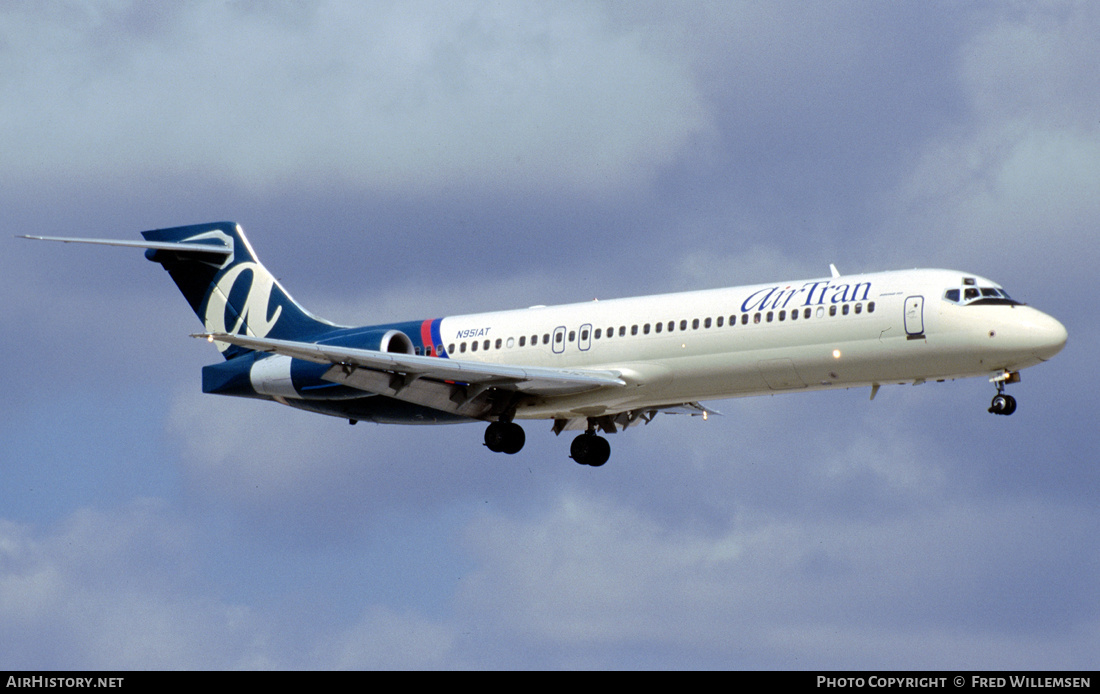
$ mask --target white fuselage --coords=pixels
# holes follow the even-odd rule
[[[628,387],[536,399],[518,406],[516,418],[557,418],[590,417],[653,406],[790,391],[922,382],[1013,372],[1049,359],[1063,347],[1067,332],[1058,321],[1034,309],[1010,301],[966,304],[943,299],[948,288],[1001,288],[985,278],[949,270],[913,270],[807,280],[448,317],[441,320],[439,333],[446,356],[466,361],[618,371]]]

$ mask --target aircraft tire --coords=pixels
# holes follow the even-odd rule
[[[598,467],[606,463],[610,456],[610,445],[607,440],[594,434],[585,433],[577,436],[571,444],[570,457],[579,464]]]
[[[999,393],[993,398],[988,412],[995,414],[1008,416],[1015,412],[1017,405],[1016,399],[1013,396]]]
[[[505,424],[505,434],[502,452],[511,455],[519,452],[523,447],[525,443],[525,433],[521,426],[512,422]]]
[[[520,426],[512,422],[491,422],[485,432],[484,445],[494,452],[502,452],[510,455],[519,452],[525,444],[525,432]]]
[[[502,423],[494,422],[489,424],[485,431],[484,440],[484,444],[491,452],[502,452],[504,443],[505,435]]]

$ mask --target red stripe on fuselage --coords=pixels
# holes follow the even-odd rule
[[[433,319],[429,319],[422,322],[421,329],[421,340],[425,350],[424,354],[428,356],[433,356],[433,346],[431,330]]]

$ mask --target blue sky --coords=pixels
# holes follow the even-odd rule
[[[1086,2],[1004,3],[454,3],[202,2],[171,5],[108,1],[0,4],[0,207],[9,236],[0,259],[5,397],[0,414],[0,668],[1096,668],[1100,642],[1096,404],[1087,375],[1098,340],[1094,269],[1100,264],[1100,6]],[[1071,334],[1064,352],[1011,387],[1021,406],[1010,419],[985,412],[994,389],[982,380],[865,390],[722,401],[709,422],[669,416],[612,438],[613,460],[597,470],[567,460],[568,440],[533,422],[519,456],[492,455],[481,444],[482,426],[359,427],[265,403],[201,395],[199,369],[220,356],[188,335],[200,326],[166,275],[134,250],[37,244],[10,237],[26,233],[134,238],[139,230],[226,219],[241,223],[265,265],[314,313],[350,324],[823,275],[830,262],[849,272],[947,266],[997,279],[1016,297],[1060,318]]]

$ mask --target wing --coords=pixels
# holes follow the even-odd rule
[[[354,387],[369,393],[380,394],[463,414],[473,414],[467,408],[475,398],[491,388],[538,396],[566,395],[607,387],[621,387],[627,384],[616,371],[504,365],[352,348],[340,346],[219,333],[193,335],[211,341],[226,342],[250,349],[333,366],[323,375],[325,380]]]

